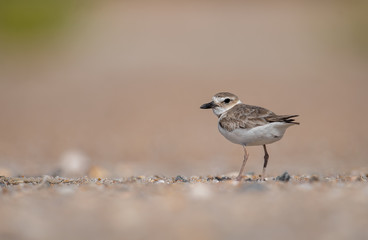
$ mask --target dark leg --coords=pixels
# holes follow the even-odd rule
[[[242,179],[242,175],[244,170],[245,165],[249,155],[248,154],[248,153],[244,145],[243,144],[244,154],[244,158],[239,174],[236,179],[236,180],[240,181]]]
[[[266,145],[263,145],[264,151],[265,152],[264,159],[264,163],[262,175],[262,179],[263,181],[265,177],[265,173],[266,169],[268,163],[269,155],[266,148]]]

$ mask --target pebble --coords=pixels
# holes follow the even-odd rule
[[[112,179],[98,177],[100,178],[83,177],[75,178],[55,177],[46,175],[42,177],[8,177],[0,176],[0,188],[18,186],[19,188],[37,186],[42,186],[42,188],[46,188],[55,186],[82,185],[88,184],[109,186],[127,184],[178,184],[183,183],[200,184],[216,184],[226,182],[233,186],[244,185],[243,190],[247,191],[253,189],[262,189],[262,185],[268,186],[275,182],[289,182],[291,179],[293,184],[299,184],[303,188],[307,188],[312,186],[311,183],[319,182],[320,183],[328,183],[336,185],[350,183],[359,183],[367,181],[365,175],[356,175],[352,176],[348,175],[324,176],[311,175],[291,176],[286,172],[281,175],[276,177],[268,177],[265,182],[259,182],[259,177],[255,175],[248,175],[241,181],[237,181],[233,178],[225,176],[209,176],[205,177],[197,176],[187,177],[180,175],[175,177],[155,176],[148,177],[144,176],[135,176],[123,178],[118,178]],[[260,184],[249,186],[249,184],[256,184]]]
[[[216,176],[215,179],[219,181],[224,181],[233,180],[231,178],[226,176],[220,177]]]
[[[90,160],[83,152],[76,150],[69,150],[71,151],[67,151],[61,156],[60,163],[60,168],[57,172],[61,175],[70,177],[74,177],[78,176],[85,175],[88,173],[88,169],[90,168]]]
[[[156,181],[155,183],[160,184],[165,183],[165,181],[161,179],[161,180]]]
[[[315,182],[319,181],[319,177],[315,175],[313,175],[309,178],[309,182],[312,182],[310,183]]]
[[[291,177],[288,172],[284,172],[281,176],[277,176],[276,179],[276,181],[288,182],[289,181]]]
[[[179,182],[177,181],[182,182],[189,182],[187,179],[179,175],[175,178],[175,182]]]

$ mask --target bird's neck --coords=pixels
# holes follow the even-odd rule
[[[214,114],[219,118],[221,118],[221,116],[237,105],[239,104],[243,104],[242,103],[239,99],[238,102],[227,108],[213,109]]]

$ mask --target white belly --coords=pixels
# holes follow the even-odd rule
[[[219,125],[218,126],[220,132],[225,138],[234,143],[247,146],[252,146],[268,144],[278,141],[282,138],[287,128],[293,125],[289,123],[273,122],[265,125],[249,129],[237,129],[231,132],[229,132],[224,129]]]

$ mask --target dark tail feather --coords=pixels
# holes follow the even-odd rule
[[[293,118],[300,116],[298,115],[275,115],[277,116],[273,116],[266,119],[270,122],[282,122],[295,124],[299,125],[300,124],[299,122],[295,122],[295,119]]]

